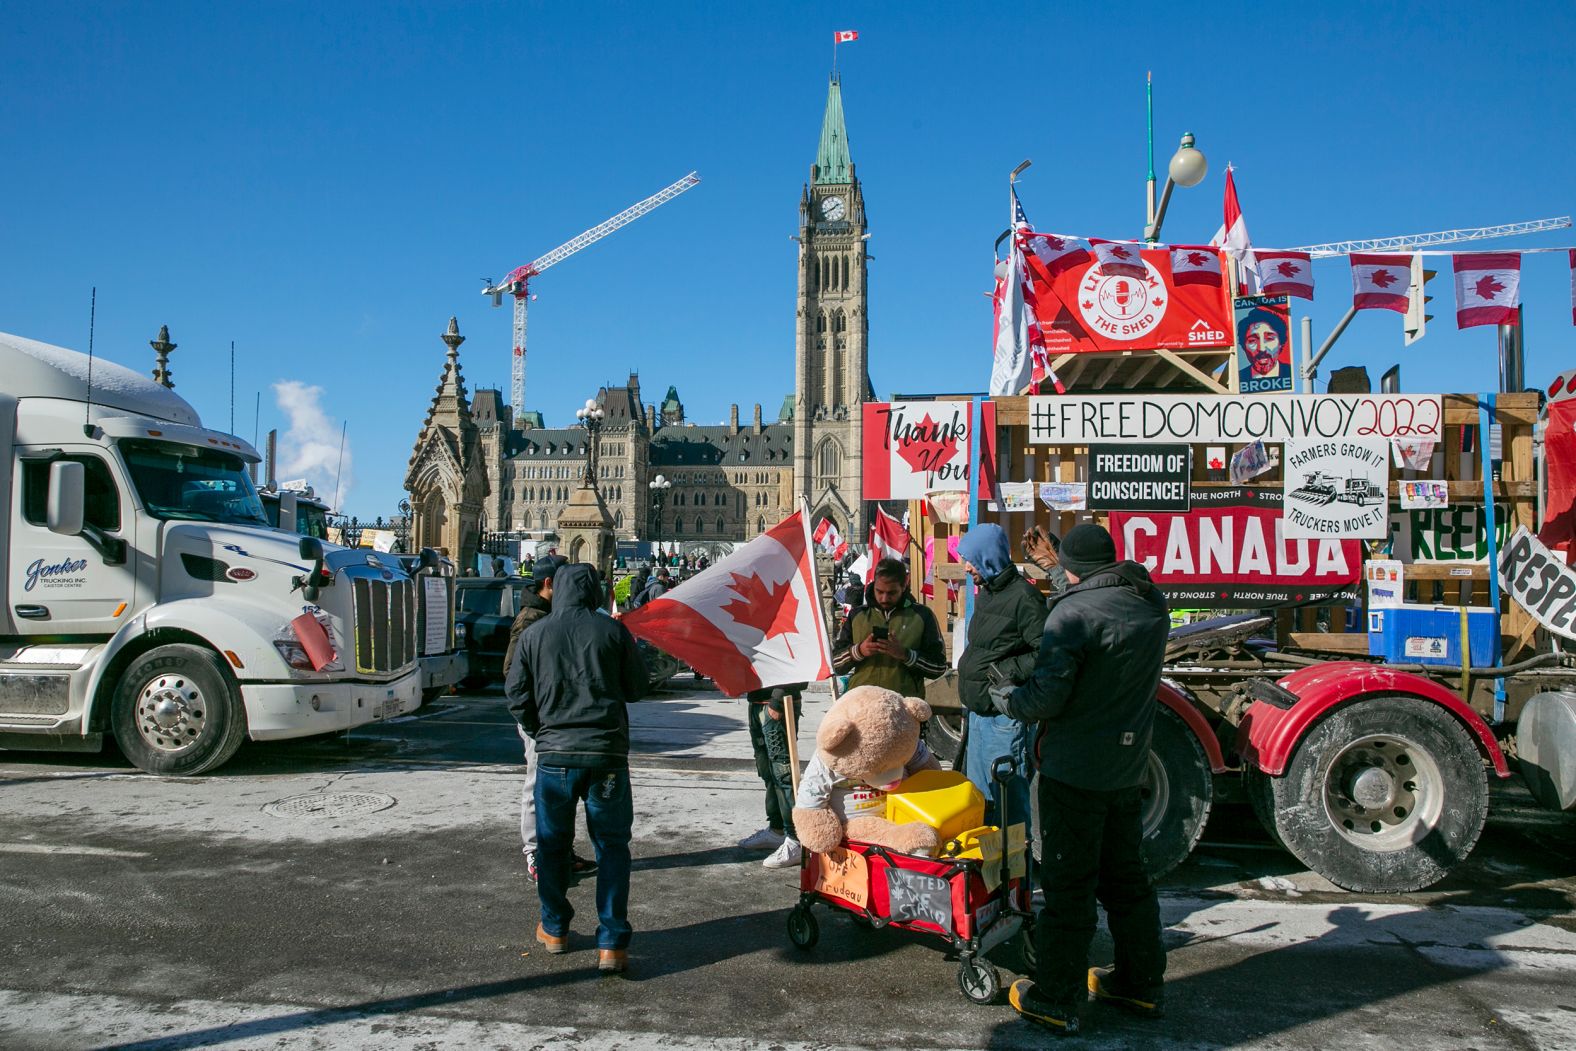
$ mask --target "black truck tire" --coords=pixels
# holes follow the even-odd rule
[[[1213,798],[1213,778],[1205,751],[1193,731],[1173,712],[1163,706],[1156,712],[1148,770],[1142,787],[1144,801],[1142,850],[1146,869],[1155,880],[1185,861],[1201,838],[1211,810]]]
[[[1284,847],[1312,870],[1347,890],[1369,893],[1399,893],[1420,890],[1440,881],[1469,856],[1484,825],[1488,803],[1486,771],[1476,743],[1454,715],[1435,703],[1412,697],[1393,695],[1367,698],[1347,704],[1322,717],[1301,740],[1283,777],[1271,778],[1275,824]]]
[[[112,701],[111,728],[121,752],[136,766],[146,772],[167,776],[193,776],[216,768],[232,757],[248,733],[245,712],[238,692],[217,654],[195,645],[173,644],[154,648],[139,657],[121,673]]]
[[[966,713],[963,708],[934,708],[931,717],[924,723],[924,739],[926,744],[939,760],[947,764],[953,764],[958,757],[963,734],[963,723]]]

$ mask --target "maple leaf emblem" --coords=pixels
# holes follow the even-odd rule
[[[1131,257],[1129,250],[1120,245],[1109,247],[1109,255],[1118,259],[1127,259]]]
[[[1152,298],[1151,303],[1157,308],[1164,306],[1165,301],[1163,298],[1155,297],[1157,298]]]
[[[957,450],[957,437],[950,434],[943,440],[939,435],[940,429],[928,412],[906,440],[900,441],[898,449],[899,455],[909,464],[912,472],[927,473],[937,471],[944,464],[950,462]]]
[[[1052,236],[1045,239],[1047,246],[1053,251],[1059,252],[1066,247],[1066,242],[1061,238]]]
[[[1200,267],[1204,266],[1208,258],[1205,254],[1198,252],[1191,252],[1186,255],[1186,260],[1189,265],[1195,267]]]
[[[754,628],[762,632],[765,639],[795,633],[798,601],[792,593],[791,580],[769,586],[755,572],[747,576],[733,573],[729,588],[739,597],[722,606],[722,611],[737,623]]]
[[[1210,469],[1220,469],[1224,467],[1224,462],[1219,456],[1210,458],[1208,465]]]
[[[1090,301],[1086,300],[1081,303],[1082,308],[1086,310],[1092,309],[1094,304]]]
[[[1398,280],[1396,276],[1387,270],[1380,269],[1373,272],[1370,278],[1371,283],[1382,289],[1386,289]]]
[[[1301,268],[1295,263],[1288,261],[1282,261],[1276,268],[1281,275],[1288,278],[1292,277],[1299,273]]]
[[[1504,291],[1505,287],[1493,274],[1482,276],[1475,284],[1475,290],[1478,297],[1487,300],[1493,300],[1497,293]]]

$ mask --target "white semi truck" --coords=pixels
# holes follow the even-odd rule
[[[244,739],[282,739],[335,731],[413,711],[421,702],[415,585],[396,561],[271,529],[247,469],[259,455],[241,438],[204,428],[194,408],[172,390],[119,365],[21,337],[0,334],[0,647],[0,748],[97,750],[109,733],[129,760],[148,773],[194,776],[230,759]]]

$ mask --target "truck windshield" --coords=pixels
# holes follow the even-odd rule
[[[228,453],[168,442],[131,440],[118,443],[136,491],[148,513],[161,519],[177,519],[267,526],[267,521],[258,495],[242,460]]]

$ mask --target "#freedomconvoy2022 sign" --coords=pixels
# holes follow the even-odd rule
[[[1357,395],[1246,395],[1227,397],[1203,394],[1199,395],[1103,396],[1046,395],[1029,397],[1029,441],[1039,444],[1252,442],[1256,440],[1277,443],[1294,440],[1383,439],[1441,440],[1443,425],[1443,404],[1440,395],[1371,394]]]
[[[862,406],[863,500],[923,499],[931,492],[941,490],[967,490],[969,462],[972,447],[970,401],[867,402]],[[818,450],[809,451],[813,461],[820,455]]]
[[[1544,627],[1567,638],[1576,639],[1576,572],[1566,565],[1563,558],[1552,552],[1523,526],[1512,537],[1508,545],[1500,552],[1499,563],[1502,584],[1506,591]]]
[[[1175,608],[1256,608],[1330,601],[1354,597],[1364,561],[1363,543],[1353,538],[1294,539],[1285,534],[1280,490],[1235,487],[1195,489],[1189,513],[1143,512],[1112,512],[1108,519],[1118,559],[1130,559],[1144,565]]]

